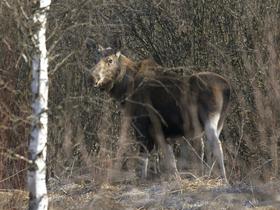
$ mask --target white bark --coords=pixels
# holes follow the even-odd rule
[[[46,13],[52,0],[40,0],[40,8],[37,14],[35,14],[34,23],[40,23],[39,28],[34,37],[36,44],[32,61],[32,85],[31,85],[33,97],[32,106],[33,118],[31,136],[29,147],[30,159],[35,164],[28,170],[28,186],[30,194],[29,209],[43,210],[48,209],[48,201],[46,183],[46,161],[47,139],[47,131],[48,117],[47,113],[48,103],[48,63],[46,45]]]

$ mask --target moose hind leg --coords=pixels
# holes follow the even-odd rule
[[[219,167],[221,171],[222,176],[225,180],[227,183],[226,172],[225,173],[224,159],[223,152],[221,142],[219,139],[218,123],[220,116],[217,112],[216,114],[212,115],[209,119],[205,124],[205,132],[207,140],[208,149],[208,153],[213,153],[214,156],[218,162]]]
[[[169,144],[167,144],[166,147],[165,158],[164,158],[166,162],[165,163],[167,164],[168,170],[169,171],[173,174],[177,175],[178,173],[177,167],[176,165],[176,161],[172,146]]]
[[[139,170],[141,179],[147,179],[148,175],[148,170],[149,158],[148,154],[144,153],[143,155],[142,153],[139,159],[140,161],[140,170]]]

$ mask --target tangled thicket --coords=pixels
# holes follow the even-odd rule
[[[49,141],[48,156],[49,176],[69,176],[77,166],[77,172],[94,171],[95,177],[102,177],[105,169],[111,166],[116,151],[120,118],[117,105],[106,96],[91,87],[86,71],[93,67],[97,57],[95,44],[88,45],[89,41],[119,49],[125,54],[137,60],[147,57],[152,57],[164,67],[188,74],[206,69],[221,74],[230,80],[233,90],[232,105],[221,136],[225,153],[226,166],[230,179],[235,180],[261,179],[265,180],[279,176],[280,100],[280,32],[280,3],[276,0],[261,1],[197,0],[186,1],[158,0],[112,0],[108,1],[94,0],[53,0],[48,19],[48,45],[50,65],[49,74],[50,79],[49,106]],[[18,187],[23,186],[26,168],[25,162],[7,156],[7,148],[21,155],[26,155],[30,128],[30,59],[32,47],[32,5],[34,1],[20,1],[13,0],[0,2],[0,97],[0,139],[1,143],[0,174],[0,187]]]

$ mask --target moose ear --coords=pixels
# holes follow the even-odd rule
[[[117,58],[120,58],[121,54],[121,52],[119,50],[116,54]]]
[[[110,47],[104,48],[103,46],[99,45],[98,46],[98,51],[102,56],[103,57],[109,56],[109,55],[113,54],[113,49]]]
[[[102,53],[103,52],[105,51],[105,48],[102,46],[98,44],[98,51]]]

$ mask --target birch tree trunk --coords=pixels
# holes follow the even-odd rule
[[[46,45],[46,29],[47,11],[52,0],[40,0],[40,7],[36,12],[34,18],[34,23],[39,25],[38,28],[34,35],[35,47],[32,62],[32,106],[33,118],[31,136],[29,147],[30,160],[34,163],[28,172],[28,186],[30,194],[29,207],[30,210],[43,210],[48,209],[48,200],[46,182],[46,162],[47,140],[47,135],[48,117],[47,113],[48,103],[48,63]]]

